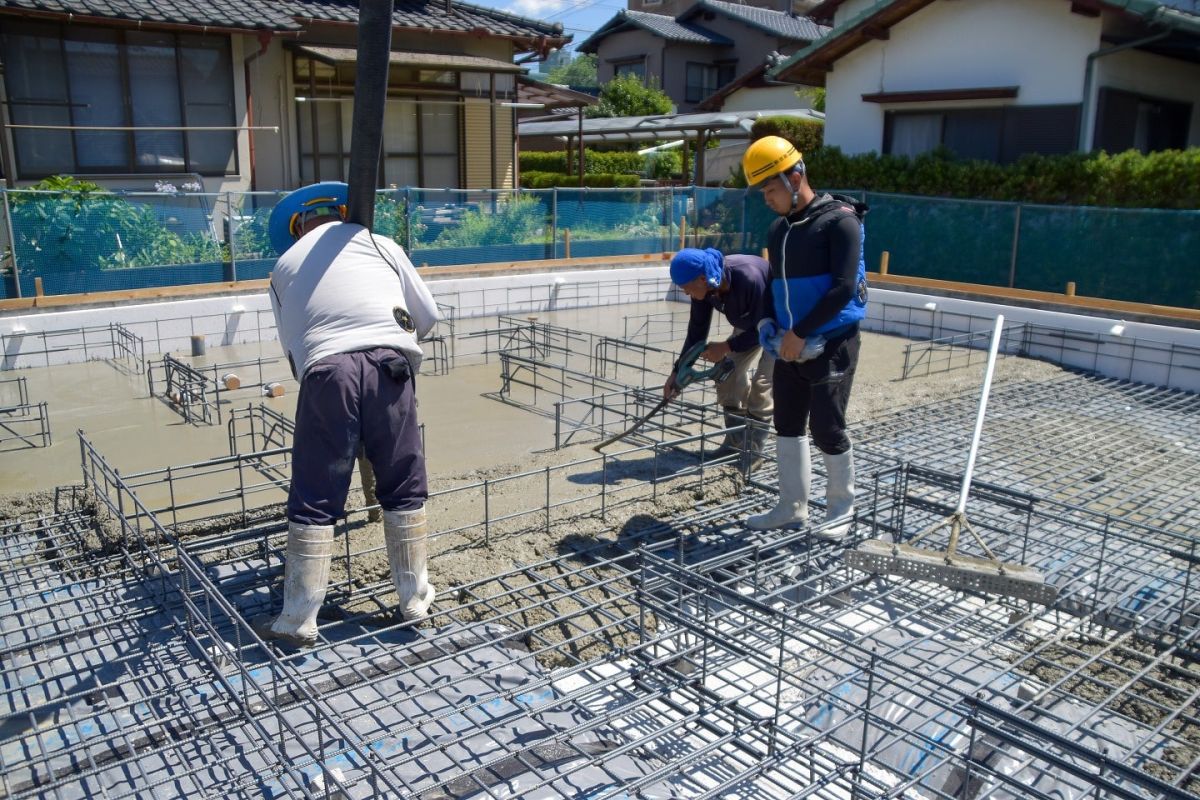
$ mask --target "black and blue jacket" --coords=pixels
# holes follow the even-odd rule
[[[822,194],[798,211],[773,223],[767,235],[771,276],[763,312],[774,317],[781,330],[792,329],[801,339],[816,334],[835,336],[862,320],[866,312],[867,289],[864,250],[865,237],[863,221],[869,206],[846,196]]]

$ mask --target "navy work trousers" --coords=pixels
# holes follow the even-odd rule
[[[806,362],[787,362],[776,358],[773,375],[774,423],[778,437],[804,437],[811,426],[812,440],[822,452],[832,455],[844,453],[852,446],[846,431],[846,409],[849,399],[860,348],[860,335],[856,325],[853,331],[830,340],[821,356]]]
[[[374,469],[376,497],[384,510],[413,510],[422,507],[428,495],[427,478],[416,409],[414,381],[404,354],[394,349],[376,348],[325,357],[309,368],[302,381],[298,399],[292,459],[292,479],[287,506],[287,519],[303,525],[329,525],[344,515],[346,499],[360,444]]]

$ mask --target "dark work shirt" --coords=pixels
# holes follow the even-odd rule
[[[787,235],[786,278],[797,278],[829,273],[833,279],[829,290],[803,319],[796,320],[792,330],[801,338],[805,338],[835,317],[851,299],[856,291],[858,270],[861,253],[861,217],[867,207],[850,199],[823,194],[816,197],[804,208],[785,218],[781,217],[773,222],[768,232],[768,251],[773,279],[784,279],[783,242]],[[772,288],[768,285],[763,313],[774,316]]]
[[[710,331],[713,309],[720,311],[734,328],[743,331],[727,340],[733,352],[744,352],[758,345],[757,323],[766,312],[763,302],[769,277],[769,263],[758,256],[734,254],[724,256],[724,273],[730,280],[729,291],[723,295],[717,290],[712,290],[703,301],[692,301],[688,328],[681,355],[697,342],[706,340]]]

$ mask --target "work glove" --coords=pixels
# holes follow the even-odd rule
[[[805,340],[805,345],[796,361],[799,362],[805,362],[816,358],[824,353],[826,341],[825,337],[817,334],[809,335]]]
[[[778,348],[782,340],[782,333],[777,324],[773,319],[767,318],[759,322],[758,329],[759,342],[763,349],[776,358],[780,357],[779,356]]]

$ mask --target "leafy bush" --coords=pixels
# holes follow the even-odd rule
[[[777,134],[793,142],[803,154],[815,187],[839,187],[881,192],[1042,204],[1112,207],[1200,209],[1200,148],[1158,151],[1146,154],[1131,150],[1113,155],[1104,152],[1050,156],[1029,153],[1011,165],[960,159],[944,147],[913,158],[873,153],[848,156],[835,147],[821,147],[817,137],[822,128],[793,118],[773,117],[757,120],[751,134],[754,139]],[[745,178],[738,169],[727,185],[745,187]]]
[[[403,248],[407,248],[410,242],[417,242],[425,233],[428,227],[420,221],[420,215],[424,208],[415,204],[405,212],[405,203],[402,195],[392,196],[376,194],[373,232],[380,235],[390,238]]]
[[[940,150],[913,158],[873,154],[846,156],[835,147],[817,149],[805,158],[810,173],[819,185],[908,194],[1059,205],[1189,209],[1200,208],[1200,148],[1160,151],[1147,154],[1131,151],[1115,155],[1104,153],[1051,156],[1028,154],[1012,164],[1004,165],[988,162],[959,160],[946,150]]]
[[[676,148],[668,150],[662,150],[647,154],[648,171],[651,177],[657,180],[666,180],[682,173],[682,152]]]
[[[642,174],[645,169],[646,158],[634,152],[618,152],[589,150],[585,150],[584,174]],[[520,153],[519,163],[522,173],[527,171],[567,173],[566,153],[562,151],[532,151]],[[576,158],[572,157],[573,165]]]
[[[670,113],[673,107],[671,99],[653,81],[648,85],[635,75],[628,74],[610,79],[601,89],[598,103],[588,108],[585,115],[589,117],[616,117],[653,115]]]
[[[556,187],[573,188],[579,188],[579,176],[556,172],[522,171],[520,182],[522,188],[533,189],[544,189]],[[639,186],[640,179],[638,175],[614,174],[596,174],[586,173],[584,177],[584,186],[590,188],[629,188]]]
[[[518,195],[500,197],[494,211],[483,209],[467,211],[458,224],[441,232],[433,243],[434,247],[468,247],[545,242],[549,242],[550,230],[547,210],[536,198]]]
[[[31,274],[99,268],[106,269],[212,262],[228,260],[228,248],[202,233],[178,234],[165,228],[152,206],[132,203],[117,195],[105,192],[95,183],[77,180],[69,176],[52,176],[31,187],[39,193],[12,193],[10,202],[18,263]]]
[[[751,139],[756,140],[770,135],[779,136],[793,143],[802,154],[806,155],[823,145],[824,124],[818,121],[790,116],[774,116],[772,117],[763,117],[755,121],[751,129]]]

